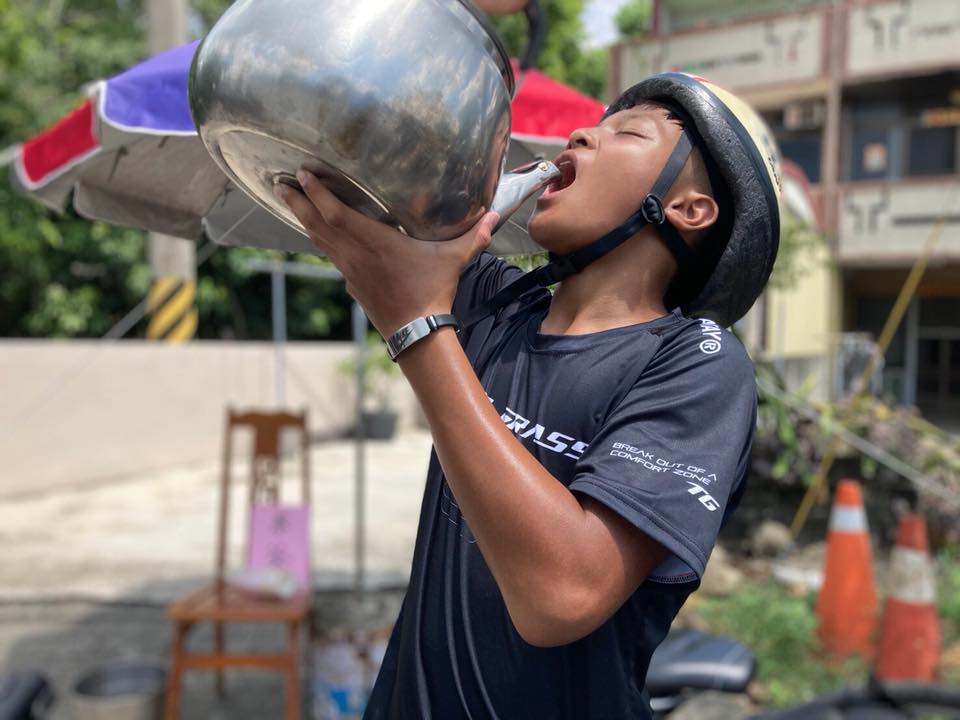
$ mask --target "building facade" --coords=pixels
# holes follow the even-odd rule
[[[830,262],[819,262],[790,290],[767,292],[760,329],[751,333],[761,350],[796,374],[798,367],[820,375],[821,394],[834,395],[843,391],[837,349],[846,333],[878,335],[911,268],[922,257],[930,262],[886,355],[879,385],[892,400],[916,406],[931,420],[956,426],[960,413],[960,2],[953,0],[757,0],[748,4],[731,0],[655,0],[652,36],[611,48],[611,96],[649,74],[673,69],[699,74],[740,94],[762,112],[777,136],[784,156],[801,168],[809,181],[816,214],[827,237]]]

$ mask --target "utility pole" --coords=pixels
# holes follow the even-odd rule
[[[193,337],[197,328],[196,293],[196,245],[194,241],[150,232],[148,256],[152,278],[147,300],[148,319],[147,338],[171,342],[183,342]],[[148,24],[148,51],[151,56],[187,42],[187,22],[188,0],[144,0]]]

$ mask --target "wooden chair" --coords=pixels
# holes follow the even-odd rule
[[[237,413],[228,408],[224,444],[215,578],[213,582],[190,593],[167,607],[167,614],[174,624],[169,675],[165,701],[165,720],[178,719],[181,690],[181,673],[186,670],[215,670],[217,695],[224,696],[223,671],[229,667],[262,668],[286,673],[285,720],[298,720],[300,713],[299,663],[300,653],[300,629],[307,622],[311,601],[310,587],[304,588],[289,600],[276,600],[257,597],[231,586],[225,579],[233,436],[235,427],[248,426],[254,429],[254,437],[248,500],[251,511],[255,503],[278,503],[280,499],[280,434],[286,428],[299,428],[302,477],[302,502],[306,507],[310,503],[308,438],[306,413]],[[272,654],[228,654],[224,646],[224,625],[228,622],[282,623],[287,627],[287,644],[284,652]],[[186,652],[187,634],[199,622],[213,622],[214,648],[210,653]]]

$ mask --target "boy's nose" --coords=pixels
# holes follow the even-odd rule
[[[573,149],[577,147],[594,147],[594,137],[588,128],[581,128],[572,132],[568,140],[567,149]]]

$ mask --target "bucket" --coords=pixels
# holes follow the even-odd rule
[[[348,635],[341,637],[335,637],[319,642],[314,648],[313,697],[313,720],[359,720],[363,713],[368,693],[364,661],[361,646]]]
[[[75,684],[72,699],[73,719],[78,720],[159,720],[161,716],[166,679],[166,673],[164,669],[155,665],[135,663],[119,663],[98,668],[82,676]]]

